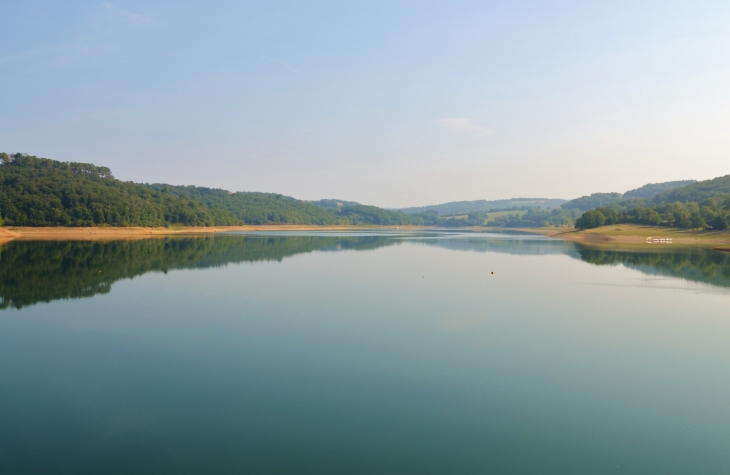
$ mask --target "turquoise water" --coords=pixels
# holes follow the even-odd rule
[[[614,474],[730,474],[730,255],[649,245],[636,252],[603,251],[534,236],[452,233],[295,233],[291,232],[110,242],[12,242],[0,248],[0,385],[0,474],[205,474],[341,474]]]

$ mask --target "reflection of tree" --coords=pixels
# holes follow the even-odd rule
[[[603,250],[579,247],[578,252],[583,261],[598,265],[613,265],[622,264],[627,267],[635,269],[647,274],[672,276],[692,281],[701,282],[724,287],[730,287],[730,254],[697,249],[687,249],[668,252],[638,252]]]
[[[102,242],[82,241],[11,242],[0,248],[0,308],[19,308],[37,303],[63,299],[88,297],[109,292],[115,281],[152,272],[166,272],[170,270],[215,267],[232,263],[262,261],[280,261],[286,257],[315,251],[366,250],[407,242],[440,247],[456,251],[489,252],[532,255],[565,254],[595,265],[623,265],[650,274],[661,274],[730,288],[730,255],[694,249],[671,252],[631,252],[590,248],[570,242],[529,237],[490,237],[423,233],[425,234],[365,236],[218,235],[203,237],[173,237],[162,239]]]
[[[59,299],[82,298],[109,292],[113,282],[151,272],[166,272],[173,269],[200,268],[223,266],[229,263],[280,260],[287,256],[319,250],[349,249],[364,250],[394,244],[398,241],[382,236],[348,237],[317,237],[307,236],[285,237],[212,236],[203,237],[101,242],[79,241],[51,241],[33,242],[13,241],[0,248],[0,308],[19,308],[41,302],[48,302]]]

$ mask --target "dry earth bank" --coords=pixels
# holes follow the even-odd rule
[[[158,227],[152,228],[138,227],[0,227],[0,242],[17,239],[22,240],[96,240],[141,239],[171,235],[199,234],[235,231],[308,231],[386,229],[395,229],[395,226],[327,226],[305,225],[246,225],[242,226],[188,227]],[[417,226],[398,226],[397,229],[421,229]]]
[[[540,228],[536,230],[544,235],[557,238],[592,244],[636,244],[650,246],[657,246],[661,244],[647,242],[647,238],[672,238],[671,245],[684,245],[699,246],[711,248],[730,248],[730,231],[695,230],[628,224],[606,226],[587,230],[579,230],[564,228]]]

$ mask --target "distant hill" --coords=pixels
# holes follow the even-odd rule
[[[561,204],[561,208],[568,210],[577,209],[583,212],[603,206],[606,206],[620,201],[624,198],[622,193],[596,193],[589,195],[574,199]]]
[[[338,224],[338,218],[332,213],[311,204],[281,194],[252,192],[237,192],[233,193],[226,190],[191,186],[178,186],[163,184],[145,184],[149,189],[179,198],[195,201],[204,205],[214,213],[221,212],[232,216],[234,220],[231,224],[271,224],[275,223],[323,225],[332,224]]]
[[[677,201],[682,202],[701,202],[709,198],[716,198],[720,197],[725,198],[730,194],[730,175],[697,182],[681,187],[668,190],[654,196],[650,201],[654,204],[672,203]]]
[[[279,194],[250,192],[232,192],[225,190],[191,186],[176,186],[164,184],[141,184],[116,180],[108,168],[86,163],[63,162],[21,154],[0,153],[0,224],[19,226],[153,226],[184,225],[201,226],[255,224],[312,224],[316,225],[359,224],[390,225],[423,224],[422,218],[370,206],[350,205],[329,209]]]
[[[630,190],[624,193],[596,193],[571,200],[566,202],[560,206],[564,209],[577,209],[583,212],[600,207],[602,207],[636,198],[645,199],[650,199],[663,193],[690,185],[697,182],[694,180],[685,180],[681,181],[676,181],[648,184],[636,189]]]
[[[396,210],[408,214],[414,214],[432,210],[436,212],[439,216],[448,216],[463,215],[479,211],[486,212],[494,210],[508,209],[524,207],[530,208],[533,207],[547,209],[553,209],[557,208],[567,200],[559,199],[532,198],[512,198],[514,199],[496,200],[459,201],[427,206],[404,208]]]
[[[648,184],[636,189],[630,190],[623,194],[624,198],[640,198],[649,199],[661,193],[669,190],[686,186],[697,182],[694,180],[683,180],[681,181],[676,181]]]

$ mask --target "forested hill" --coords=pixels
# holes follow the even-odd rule
[[[591,228],[622,223],[630,223],[671,226],[692,229],[704,229],[709,227],[718,230],[727,229],[730,224],[730,175],[694,183],[662,192],[649,199],[637,198],[620,201],[588,210],[576,220],[576,228]]]
[[[654,205],[677,202],[700,202],[710,198],[727,198],[730,193],[730,175],[726,175],[718,178],[696,182],[679,188],[675,188],[656,195],[649,201]]]
[[[661,193],[696,183],[696,180],[683,180],[679,181],[675,181],[659,183],[647,184],[639,188],[627,191],[623,194],[624,198],[642,198],[646,199],[651,198]]]
[[[333,213],[319,207],[279,194],[251,192],[239,192],[233,193],[226,190],[191,186],[177,186],[162,184],[142,185],[160,193],[180,199],[190,200],[204,204],[207,208],[233,217],[233,224],[256,224],[279,223],[329,225],[341,224],[339,218]]]
[[[0,153],[0,224],[20,226],[87,226],[100,225],[123,226],[151,226],[184,225],[203,226],[253,224],[292,224],[341,225],[356,224],[390,225],[423,224],[422,218],[368,206],[357,205],[340,207],[331,210],[279,194],[243,192],[234,193],[224,190],[190,186],[176,186],[161,184],[148,185],[116,180],[108,168],[86,163],[63,162],[21,154]]]
[[[568,201],[561,205],[562,209],[570,210],[577,209],[583,212],[603,206],[631,199],[650,199],[669,191],[679,189],[695,183],[695,180],[685,180],[681,181],[677,181],[648,184],[636,189],[628,191],[624,193],[595,193]]]

